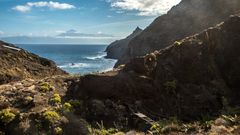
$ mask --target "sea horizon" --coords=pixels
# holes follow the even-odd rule
[[[81,46],[79,45],[84,46],[88,46],[97,45],[102,46],[106,46],[109,44],[85,44],[81,43],[77,44],[73,43],[75,44],[67,43],[60,44],[56,43],[42,43],[44,44],[38,43],[30,43],[32,44],[28,43],[24,44],[20,43],[22,44],[15,43],[14,44],[18,46],[19,45],[77,45]]]

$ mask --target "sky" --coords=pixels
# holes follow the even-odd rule
[[[138,26],[143,29],[149,25],[156,17],[166,13],[173,6],[179,3],[181,0],[0,0],[0,39],[13,43],[30,44],[36,43],[67,44],[108,44],[113,41],[127,36]]]

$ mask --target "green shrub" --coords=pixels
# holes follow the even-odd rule
[[[103,122],[99,123],[97,123],[98,127],[98,129],[93,128],[89,127],[90,134],[99,135],[124,135],[124,133],[119,131],[119,130],[114,128],[106,129],[103,124]]]
[[[57,127],[55,128],[54,129],[54,134],[57,135],[62,135],[63,133],[63,132],[62,128],[58,127]]]
[[[13,113],[11,109],[2,109],[4,110],[0,111],[0,120],[6,124],[7,124],[14,120],[16,115]]]
[[[71,112],[72,110],[72,105],[70,103],[66,102],[67,103],[64,103],[63,107],[63,111],[67,112]]]
[[[80,107],[82,104],[82,102],[78,100],[70,100],[69,103],[74,107]]]
[[[53,89],[55,88],[48,83],[45,82],[40,84],[40,89],[45,92],[51,91],[55,90]]]
[[[178,126],[181,121],[180,122],[176,116],[173,117],[169,117],[168,119],[164,118],[166,119],[162,119],[152,124],[151,129],[150,127],[150,131],[154,134],[161,134],[167,131],[168,130],[173,130],[177,129],[178,131],[179,126]]]
[[[60,119],[60,117],[58,113],[54,111],[46,111],[43,115],[44,119],[48,122],[52,123],[53,124]]]
[[[158,123],[154,123],[151,127],[150,130],[151,132],[156,134],[160,134],[161,130],[161,128]]]
[[[52,99],[50,101],[55,104],[60,103],[61,103],[61,96],[58,94],[54,94]]]

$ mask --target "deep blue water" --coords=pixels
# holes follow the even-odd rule
[[[116,62],[116,60],[108,59],[103,58],[106,54],[104,51],[107,46],[105,45],[17,45],[20,47],[25,49],[30,52],[34,53],[42,57],[44,57],[53,60],[57,65],[57,66],[70,73],[85,74],[93,72],[104,71],[112,69],[112,68]]]

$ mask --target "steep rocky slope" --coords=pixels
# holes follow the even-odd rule
[[[227,18],[230,15],[235,13],[235,12],[240,10],[240,0],[182,0],[178,5],[174,7],[166,14],[159,17],[148,27],[138,36],[129,42],[129,47],[125,56],[120,59],[117,64],[118,65],[125,63],[132,57],[138,56],[142,56],[146,54],[155,50],[161,49],[169,45],[175,41],[191,35],[195,33],[199,32],[220,22]]]
[[[49,76],[56,75],[66,74],[67,73],[57,67],[54,62],[38,56],[34,54],[28,52],[11,44],[5,43],[7,42],[0,41],[0,66],[1,64],[0,71],[0,84],[6,83],[12,81],[17,81],[26,78],[41,78]]]
[[[88,75],[81,78],[79,84],[71,91],[74,98],[83,99],[94,99],[106,101],[108,99],[121,104],[131,104],[131,107],[137,111],[143,112],[149,116],[155,117],[163,117],[176,116],[181,119],[188,120],[195,119],[207,114],[211,115],[216,114],[223,108],[226,103],[233,105],[240,105],[238,98],[240,95],[238,82],[240,79],[239,64],[240,66],[240,47],[238,44],[240,41],[240,16],[232,16],[230,19],[214,28],[210,28],[200,33],[177,42],[172,46],[155,53],[150,56],[143,58],[136,58],[126,65],[123,70],[112,71],[107,73],[94,75]],[[153,69],[149,71],[149,67],[153,67]],[[102,120],[105,115],[101,116]],[[110,118],[106,118],[107,120],[111,120]]]
[[[107,54],[106,58],[117,59],[119,59],[124,56],[127,50],[128,46],[128,45],[130,41],[131,40],[142,32],[142,28],[141,30],[138,26],[133,32],[133,33],[129,35],[129,36],[124,39],[118,40],[110,44],[106,49]]]

